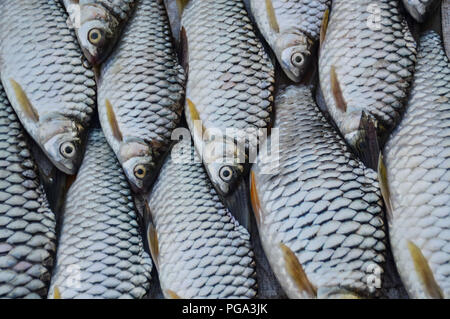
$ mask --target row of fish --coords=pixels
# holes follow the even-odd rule
[[[0,0],[0,25],[1,125],[2,186],[0,261],[0,297],[95,298],[143,298],[150,288],[152,263],[144,247],[147,241],[165,298],[252,298],[257,296],[256,269],[245,202],[250,179],[250,196],[263,248],[279,283],[290,298],[353,298],[381,296],[389,239],[402,280],[411,297],[449,298],[450,290],[449,214],[450,210],[450,118],[450,66],[439,35],[427,31],[417,47],[399,1],[283,0],[250,1],[250,12],[285,75],[294,83],[314,77],[314,66],[318,64],[319,92],[336,127],[329,123],[315,102],[310,85],[293,83],[281,85],[275,93],[275,66],[257,34],[242,0],[207,0],[169,1],[155,0],[42,1],[22,0],[11,3]],[[18,120],[56,167],[68,174],[77,174],[68,191],[63,208],[56,253],[56,218],[49,208],[27,142]],[[437,1],[403,1],[412,17],[422,22],[433,10]],[[180,126],[183,113],[192,137],[171,145],[174,130]],[[253,169],[248,162],[248,155],[269,147],[278,143],[279,153],[260,153]],[[145,201],[143,218],[138,214],[132,193]],[[90,128],[96,104],[102,130]],[[245,163],[237,162],[236,141],[244,146]],[[273,127],[280,131],[265,141],[259,132]],[[226,135],[226,128],[236,128],[242,135]],[[216,139],[215,130],[225,133],[223,140]],[[145,223],[144,237],[139,225]]]

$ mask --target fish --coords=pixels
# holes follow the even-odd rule
[[[163,295],[169,299],[200,299],[251,298],[256,297],[256,276],[254,256],[248,231],[236,221],[229,211],[222,203],[209,179],[201,161],[194,148],[189,137],[174,144],[163,165],[159,175],[147,200],[147,237],[152,257],[157,269]]]
[[[123,35],[116,50],[101,67],[98,83],[98,106],[99,118],[107,140],[117,156],[134,191],[138,193],[143,193],[147,192],[155,175],[156,168],[167,150],[171,142],[171,135],[178,125],[184,108],[184,70],[178,63],[175,50],[172,44],[169,22],[163,3],[157,0],[142,0],[137,3],[136,12],[125,28]]]
[[[442,31],[445,48],[447,56],[450,60],[450,0],[442,0],[441,16],[442,24]]]
[[[251,201],[263,248],[278,280],[289,298],[297,299],[322,298],[361,298],[380,297],[384,279],[387,238],[384,220],[383,202],[377,178],[377,172],[365,166],[353,153],[339,134],[324,117],[315,103],[309,86],[291,84],[279,89],[275,99],[276,117],[272,133],[264,143],[250,174]]]
[[[324,19],[331,4],[331,0],[293,0],[289,1],[281,0],[251,0],[251,11],[259,29],[277,57],[279,63],[287,76],[294,82],[300,82],[313,63],[316,46],[319,41],[321,26]]]
[[[402,14],[399,1],[385,0],[335,0],[332,4],[328,25],[320,51],[319,62],[319,71],[320,85],[327,108],[333,120],[346,140],[363,159],[367,150],[358,146],[368,139],[367,130],[360,130],[363,111],[376,130],[379,147],[383,148],[390,133],[398,123],[404,111],[413,76],[417,52],[417,45]],[[371,168],[376,169],[373,163],[365,162]],[[378,153],[373,156],[378,158]]]
[[[391,208],[389,224],[390,240],[395,261],[405,287],[411,298],[450,298],[450,253],[448,247],[450,247],[450,190],[450,160],[450,63],[443,46],[441,37],[435,31],[426,31],[420,38],[416,70],[413,85],[406,112],[403,119],[391,136],[384,151],[384,174],[380,174],[383,187]]]
[[[100,129],[95,128],[89,133],[85,156],[78,173],[68,191],[62,213],[62,219],[55,266],[48,295],[49,299],[91,299],[142,298],[149,291],[152,265],[150,257],[145,250],[135,207],[128,183],[119,163]]]
[[[93,71],[83,63],[81,50],[76,42],[75,34],[69,28],[66,23],[67,14],[58,1],[50,0],[36,2],[31,0],[19,0],[12,2],[1,1],[0,6],[0,58],[1,80],[9,100],[27,132],[40,147],[55,166],[64,173],[71,175],[75,174],[82,159],[86,129],[90,124],[96,101],[96,85]]]
[[[425,22],[425,20],[428,16],[432,12],[439,7],[441,0],[403,0],[403,4],[407,11],[417,22],[421,23]]]
[[[61,0],[69,15],[68,23],[75,31],[79,43],[87,60],[93,65],[99,65],[105,61],[114,49],[121,36],[123,29],[134,12],[137,0]]]
[[[43,187],[40,183],[37,167],[28,144],[28,139],[15,113],[7,98],[3,87],[0,82],[0,298],[45,298],[48,290],[56,246],[56,227],[55,216],[50,208]]]
[[[241,182],[246,174],[253,156],[264,137],[264,130],[268,130],[271,123],[274,85],[274,67],[256,34],[242,0],[191,0],[184,6],[182,11],[180,40],[182,48],[182,63],[187,75],[185,113],[188,126],[192,135],[196,149],[205,164],[209,176],[220,197],[231,206],[231,202],[236,202],[241,190],[245,188]],[[236,209],[231,209],[237,214]]]

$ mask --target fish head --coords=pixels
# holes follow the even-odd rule
[[[219,194],[224,198],[231,194],[234,188],[241,177],[244,170],[244,166],[239,159],[239,155],[236,147],[233,142],[214,141],[206,144],[204,155],[204,160],[206,169],[213,185]]]
[[[119,23],[115,17],[105,8],[99,5],[85,5],[81,7],[80,20],[80,25],[77,31],[77,36],[79,40],[82,51],[90,63],[94,65],[97,65],[103,62],[108,56],[112,50],[115,44],[119,30]]]
[[[142,194],[146,193],[151,185],[152,177],[151,173],[154,167],[153,162],[152,150],[145,142],[139,141],[128,141],[121,144],[119,152],[119,158],[122,164],[123,169],[132,189],[135,193]]]
[[[49,121],[43,121],[42,125],[40,125],[38,134],[44,151],[51,161],[58,169],[67,174],[72,175],[76,173],[81,162],[83,149],[82,148],[82,136],[84,132],[83,126],[70,119],[65,118],[61,119],[53,119]]]
[[[313,43],[310,38],[301,32],[291,32],[277,38],[276,48],[278,59],[283,70],[290,79],[295,82],[300,82],[311,64],[312,59]]]

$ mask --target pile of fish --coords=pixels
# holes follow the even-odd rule
[[[450,0],[17,0],[0,2],[0,298],[305,298],[450,298]]]

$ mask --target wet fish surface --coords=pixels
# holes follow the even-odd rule
[[[251,198],[263,246],[269,261],[282,287],[290,298],[355,298],[380,296],[386,253],[386,233],[384,228],[382,198],[378,186],[376,171],[365,167],[353,154],[339,135],[326,120],[315,104],[309,87],[291,85],[280,90],[275,101],[277,112],[274,129],[266,143],[277,143],[279,149],[274,149],[272,154],[261,152],[251,171]],[[279,143],[273,136],[275,129],[279,129]],[[262,149],[270,149],[265,144]]]
[[[273,65],[256,35],[242,0],[190,0],[184,8],[181,21],[183,50],[183,65],[188,72],[187,80],[185,113],[189,128],[192,134],[196,148],[206,165],[206,169],[219,195],[225,198],[230,197],[247,168],[245,155],[255,154],[259,142],[259,129],[269,128],[271,119],[274,82],[274,72]],[[235,139],[239,146],[245,146],[245,150],[240,152],[235,147]]]
[[[320,51],[319,64],[320,84],[329,113],[348,143],[356,149],[365,138],[364,131],[360,129],[363,113],[370,118],[376,128],[380,146],[384,146],[387,136],[395,127],[403,114],[413,75],[416,58],[416,44],[409,29],[406,21],[400,10],[399,1],[385,0],[372,1],[366,0],[337,0],[333,2],[324,42]]]
[[[75,35],[66,24],[67,14],[57,0],[38,1],[26,0],[4,1],[0,2],[0,38],[1,42],[0,53],[1,80],[11,103],[25,129],[40,146],[55,166],[66,174],[75,174],[82,157],[86,129],[89,125],[95,105],[95,83],[93,71],[83,66],[82,53],[76,42]]]
[[[386,146],[385,153],[386,174],[392,210],[389,226],[392,249],[400,275],[410,296],[414,298],[449,298],[450,294],[450,174],[450,64],[444,50],[440,36],[434,32],[427,32],[421,38],[414,82],[407,110],[403,119]]]
[[[0,82],[0,298],[46,298],[54,258],[56,238],[55,230],[56,224],[54,215],[50,208],[43,188],[40,184],[37,168],[30,152],[23,129],[12,108]]]
[[[319,40],[322,22],[327,10],[330,6],[331,0],[292,0],[288,1],[284,0],[251,0],[251,10],[254,17],[262,34],[274,52],[283,70],[290,79],[296,82],[301,81],[306,72],[313,63],[316,46]]]
[[[113,152],[108,145],[101,130],[95,129],[89,134],[85,157],[75,180],[68,192],[63,210],[60,239],[58,244],[56,264],[51,283],[49,298],[60,298],[65,299],[84,298],[142,298],[148,291],[152,264],[149,256],[144,250],[135,208],[126,178]]]
[[[139,192],[147,191],[154,175],[155,167],[160,161],[161,157],[167,150],[171,141],[171,134],[178,124],[184,107],[184,72],[177,59],[171,40],[170,27],[163,3],[159,0],[142,0],[137,3],[136,13],[127,26],[117,49],[102,67],[98,87],[98,107],[101,124],[107,139],[117,156],[133,189]]]
[[[439,5],[441,1],[442,0],[403,0],[403,3],[405,7],[408,12],[416,21],[421,23],[424,22],[426,17],[436,9]]]
[[[442,0],[442,7],[441,11],[442,19],[442,30],[444,41],[445,48],[447,55],[448,58],[450,58],[450,0]]]
[[[175,144],[161,171],[148,200],[151,217],[148,229],[148,235],[153,259],[157,267],[162,290],[166,298],[221,298],[253,298],[256,294],[256,278],[254,257],[251,247],[249,233],[232,216],[222,203],[216,193],[201,162],[189,140],[185,140]]]
[[[127,22],[133,14],[135,6],[139,0],[61,0],[70,16],[70,20],[71,25],[75,30],[79,43],[86,57],[91,64],[101,64],[110,55],[121,36],[122,31]]]

